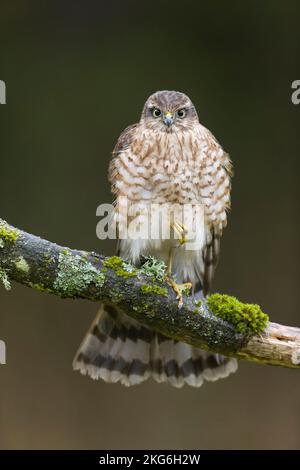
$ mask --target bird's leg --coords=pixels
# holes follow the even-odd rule
[[[177,295],[176,298],[178,301],[178,307],[181,308],[183,304],[183,293],[185,292],[189,292],[192,287],[192,283],[189,282],[181,284],[177,284],[175,280],[171,278],[170,277],[167,281],[169,284],[173,289]]]
[[[169,251],[167,267],[167,276],[170,277],[171,277],[172,273],[173,255],[173,251],[175,250],[171,247]]]
[[[178,303],[178,307],[181,308],[183,304],[183,300],[182,296],[184,291],[188,291],[192,288],[192,284],[190,282],[181,284],[177,284],[175,280],[172,277],[172,267],[174,252],[174,248],[171,247],[169,253],[167,268],[167,271],[166,280],[168,283],[173,289],[177,295],[176,298],[179,302]]]

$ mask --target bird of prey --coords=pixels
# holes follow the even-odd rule
[[[139,122],[126,128],[120,136],[114,149],[109,170],[109,176],[119,215],[117,228],[121,229],[125,218],[123,200],[127,201],[127,213],[133,206],[137,207],[140,227],[145,219],[145,212],[153,204],[166,204],[168,208],[174,204],[180,208],[186,205],[199,206],[203,209],[196,218],[196,242],[188,250],[185,243],[188,230],[181,220],[164,218],[165,223],[172,226],[169,238],[119,238],[117,255],[139,267],[143,258],[150,255],[165,262],[168,267],[169,280],[178,295],[179,308],[181,301],[181,288],[192,288],[192,296],[203,298],[209,291],[219,254],[220,237],[227,221],[227,211],[230,206],[230,198],[232,167],[229,157],[208,129],[200,123],[195,107],[186,94],[175,91],[158,91],[150,96],[145,103]],[[155,332],[119,311],[115,306],[102,304],[74,359],[73,368],[96,379],[100,378],[107,382],[118,382],[127,386],[141,383],[150,377],[159,382],[167,382],[177,388],[186,384],[196,387],[201,386],[204,380],[212,381],[226,377],[237,369],[237,363],[235,359],[212,353],[172,339]],[[176,232],[178,237],[171,236]]]

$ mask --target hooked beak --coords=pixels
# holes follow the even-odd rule
[[[173,124],[174,120],[174,118],[172,114],[173,113],[168,112],[164,114],[163,119],[164,124],[168,127],[169,127]]]

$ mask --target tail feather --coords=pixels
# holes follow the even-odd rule
[[[107,305],[102,305],[95,319],[83,341],[73,361],[73,368],[96,379],[100,378],[107,382],[115,383],[119,381],[125,385],[131,385],[140,383],[148,378],[150,374],[149,366],[150,356],[150,344],[153,334],[151,331],[128,318],[125,323],[120,313],[115,309]]]
[[[102,379],[107,382],[114,383],[118,381],[122,384],[128,386],[141,383],[151,376],[157,382],[167,382],[178,388],[186,384],[196,387],[201,386],[204,380],[211,381],[226,377],[237,369],[237,360],[211,353],[156,333],[129,317],[120,312],[114,307],[103,304],[82,343],[73,362],[74,369],[90,376],[94,379]]]

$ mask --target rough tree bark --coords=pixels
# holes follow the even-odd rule
[[[116,305],[126,313],[152,328],[168,336],[211,351],[263,364],[268,364],[300,369],[300,328],[270,323],[262,335],[254,336],[238,333],[233,326],[210,312],[205,303],[200,312],[192,297],[185,297],[183,306],[180,310],[174,292],[167,283],[154,281],[137,269],[129,270],[115,259],[105,257],[92,252],[88,252],[66,248],[15,228],[0,219],[0,276],[6,287],[10,288],[10,279],[27,286],[65,298],[81,298],[96,302],[105,301]]]

